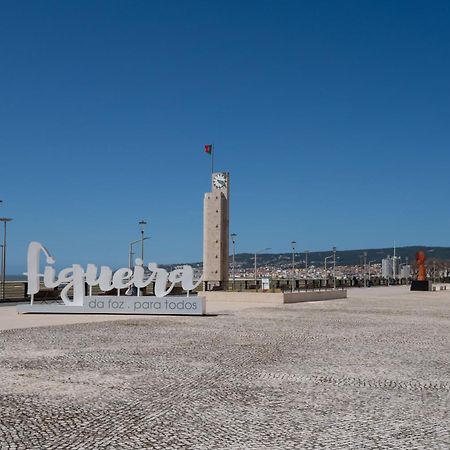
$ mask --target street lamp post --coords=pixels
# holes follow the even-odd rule
[[[133,245],[137,244],[137,243],[141,242],[141,239],[139,239],[129,243],[129,259],[128,266],[131,270],[132,266],[132,255],[134,254],[133,249]],[[144,237],[143,239],[144,241],[149,239],[149,237]]]
[[[232,258],[232,289],[234,292],[235,286],[235,245],[237,234],[233,233],[230,236],[232,240],[233,253]]]
[[[257,290],[257,254],[262,253],[262,252],[270,250],[270,248],[266,248],[255,252],[254,257],[254,268],[255,286],[255,290]]]
[[[133,241],[129,243],[129,252],[128,263],[128,267],[131,271],[132,267],[132,255],[134,254],[133,249],[133,245],[138,244],[136,243],[142,242],[150,238],[148,237],[143,237],[143,238]],[[127,291],[130,293],[125,295],[132,295],[132,287],[134,286],[130,286]],[[140,294],[140,290],[138,287],[137,292],[138,297]],[[142,245],[141,247],[141,253],[142,251]],[[92,289],[91,286],[90,289]]]
[[[333,250],[333,288],[336,289],[336,247],[334,246],[332,250]]]
[[[366,250],[363,254],[364,263],[363,268],[363,273],[364,287],[367,287],[366,272],[366,265],[367,257],[367,253]]]
[[[333,255],[332,255],[325,257],[324,261],[325,273],[327,270],[327,260],[333,258]]]
[[[4,301],[5,297],[5,293],[6,273],[6,247],[7,227],[7,223],[13,220],[10,218],[0,218],[0,222],[3,222],[4,226],[3,238],[2,251],[2,269],[1,273],[2,287],[2,298]]]
[[[147,223],[145,220],[142,220],[138,222],[141,227],[141,258],[143,262],[144,260],[144,228]]]
[[[309,251],[307,250],[305,250],[305,268],[307,271],[308,267],[308,255]]]
[[[292,251],[292,281],[291,292],[295,291],[294,290],[295,276],[295,251],[296,241],[291,241]]]
[[[128,264],[128,268],[131,269],[132,267],[132,261],[133,249],[133,245],[141,241],[140,239],[138,240],[136,240],[129,243],[129,253]]]
[[[333,258],[333,255],[332,255],[325,257],[324,263],[325,271],[325,279],[328,280],[327,264],[327,260]]]

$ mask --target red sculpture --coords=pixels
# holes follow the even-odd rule
[[[417,280],[421,281],[425,281],[426,279],[426,272],[425,263],[426,257],[424,252],[419,250],[416,254],[416,261],[418,268],[418,275]]]

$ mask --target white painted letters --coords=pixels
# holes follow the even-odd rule
[[[88,264],[85,272],[80,264],[74,264],[70,267],[62,270],[56,276],[56,270],[52,266],[55,262],[45,247],[37,242],[30,242],[28,249],[27,261],[28,293],[33,301],[33,297],[40,289],[40,280],[43,276],[44,286],[48,288],[54,288],[60,285],[64,285],[61,293],[61,297],[65,305],[72,306],[83,306],[85,282],[91,287],[97,285],[105,292],[115,289],[125,289],[133,285],[139,288],[143,288],[155,281],[154,293],[156,297],[163,297],[170,293],[178,281],[187,294],[201,283],[201,279],[194,283],[192,267],[187,265],[169,272],[163,268],[158,267],[156,263],[150,263],[146,266],[151,273],[146,279],[143,262],[140,258],[136,258],[134,271],[128,268],[121,268],[114,272],[107,266],[100,266],[100,275],[96,265]],[[43,275],[39,272],[41,251],[46,257],[46,264]],[[68,294],[71,289],[74,291],[72,300]]]

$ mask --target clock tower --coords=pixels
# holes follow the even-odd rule
[[[203,278],[207,290],[217,286],[226,290],[229,278],[229,265],[228,261],[229,255],[229,173],[223,172],[217,172],[212,174],[212,183],[211,192],[205,193],[204,202],[204,235]]]

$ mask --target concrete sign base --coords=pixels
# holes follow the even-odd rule
[[[60,304],[49,304],[17,305],[17,312],[24,314],[30,313],[53,314],[100,314],[153,315],[205,315],[205,298],[197,296],[184,297],[178,296],[159,297],[139,296],[88,296],[84,298],[84,306],[68,306]]]

